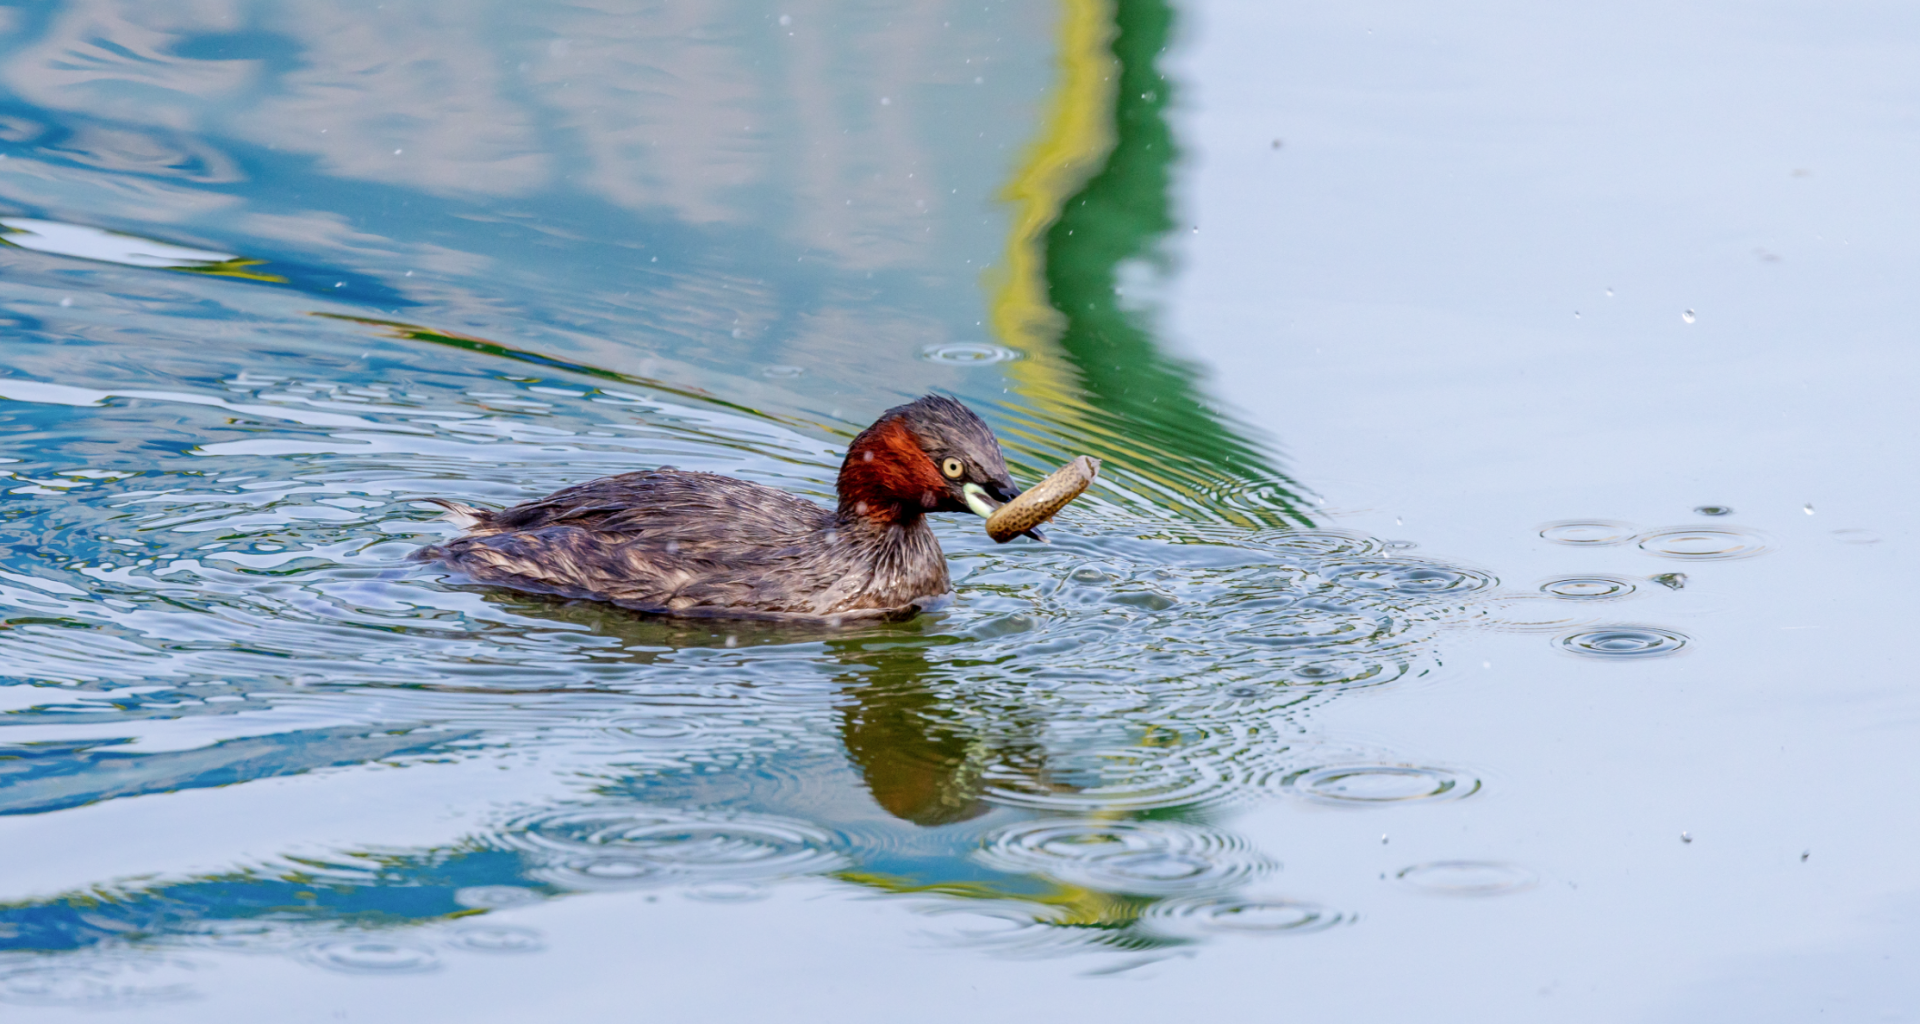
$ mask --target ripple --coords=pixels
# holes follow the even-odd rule
[[[1862,528],[1846,528],[1831,531],[1831,535],[1838,542],[1850,544],[1874,544],[1881,542],[1881,537],[1874,531]]]
[[[430,947],[385,938],[363,937],[322,941],[309,944],[303,951],[304,959],[318,966],[342,972],[380,974],[422,973],[435,970],[441,965],[437,955]]]
[[[1149,930],[1177,937],[1196,937],[1224,934],[1280,935],[1318,932],[1353,920],[1353,916],[1310,902],[1283,899],[1249,900],[1227,897],[1201,897],[1158,901],[1143,913],[1142,923]]]
[[[918,908],[934,926],[920,929],[921,935],[946,945],[992,950],[1003,954],[1056,955],[1084,950],[1107,943],[1111,939],[1106,930],[1072,926],[1071,912],[1064,907],[1018,900],[968,900],[949,903],[931,904]]]
[[[1425,863],[1405,868],[1395,874],[1396,879],[1406,885],[1424,892],[1462,896],[1493,896],[1523,891],[1538,884],[1538,876],[1529,869],[1509,863],[1489,861],[1448,860]]]
[[[169,957],[100,952],[67,952],[17,956],[0,959],[0,1002],[25,1005],[94,1008],[120,1008],[192,999],[197,995],[191,980],[197,968],[191,961]]]
[[[1589,613],[1575,610],[1577,606],[1561,600],[1539,595],[1511,595],[1492,599],[1482,607],[1481,612],[1486,618],[1486,624],[1496,629],[1521,632],[1541,632],[1563,630],[1582,621]]]
[[[1602,575],[1582,575],[1557,578],[1540,584],[1539,590],[1558,598],[1587,601],[1618,599],[1629,596],[1638,589],[1633,581],[1622,577]]]
[[[1237,779],[1229,773],[1233,751],[1128,746],[1086,749],[1049,760],[1043,773],[1032,766],[1002,762],[989,765],[983,772],[983,798],[997,804],[1060,812],[1131,811],[1177,806],[1195,806],[1219,802],[1239,788]]]
[[[759,883],[747,881],[713,881],[692,886],[687,889],[685,895],[690,898],[705,902],[735,903],[759,901],[770,895],[768,887]]]
[[[1019,352],[1001,346],[983,343],[950,343],[924,347],[919,354],[921,359],[931,362],[955,365],[978,365],[1013,361],[1020,358]]]
[[[523,953],[536,952],[546,948],[541,932],[529,928],[506,925],[480,925],[462,926],[452,930],[446,937],[447,944],[452,947],[469,951],[491,953]]]
[[[1399,595],[1418,596],[1445,595],[1449,596],[1476,592],[1493,586],[1497,581],[1488,574],[1471,569],[1413,562],[1384,560],[1323,566],[1318,571],[1322,577],[1342,586],[1371,591],[1386,591]]]
[[[1540,537],[1554,543],[1582,546],[1600,546],[1624,544],[1633,539],[1636,530],[1631,524],[1605,520],[1568,520],[1544,524],[1538,530]]]
[[[1377,554],[1386,549],[1386,544],[1376,538],[1356,532],[1328,529],[1319,530],[1273,531],[1263,533],[1249,540],[1259,547],[1274,552],[1322,559],[1340,557],[1357,558]]]
[[[1411,765],[1357,764],[1327,766],[1299,772],[1287,778],[1284,783],[1292,792],[1320,802],[1349,805],[1375,805],[1439,799],[1460,799],[1477,792],[1481,786],[1480,780],[1443,769]]]
[[[1682,560],[1719,560],[1751,557],[1763,553],[1770,546],[1766,537],[1758,532],[1735,527],[1674,527],[1643,533],[1637,539],[1639,548],[1653,554]]]
[[[1230,888],[1277,866],[1246,846],[1238,837],[1171,822],[1145,821],[1068,821],[1045,819],[1005,827],[983,838],[979,858],[994,868],[1014,872],[1044,874],[1068,885],[1080,885],[1108,892],[1142,895],[1172,895]]]
[[[532,888],[508,885],[465,886],[455,891],[453,898],[455,903],[463,907],[478,909],[498,909],[529,904],[541,901],[545,895]]]
[[[1578,655],[1609,658],[1640,658],[1670,655],[1679,652],[1689,644],[1690,638],[1678,632],[1658,627],[1621,625],[1582,630],[1561,636],[1555,641],[1561,649]]]
[[[281,952],[295,948],[311,937],[311,932],[294,922],[272,919],[242,919],[197,921],[179,935],[185,944],[231,952]]]
[[[1734,511],[1731,507],[1720,505],[1704,505],[1693,508],[1694,512],[1699,515],[1715,517],[1731,515]]]
[[[547,811],[516,823],[503,839],[536,853],[543,863],[542,877],[561,884],[594,887],[698,878],[762,878],[821,873],[842,867],[846,861],[833,834],[809,823],[763,815],[698,813],[643,807],[623,806]]]

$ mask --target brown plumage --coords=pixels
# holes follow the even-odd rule
[[[957,400],[929,396],[889,410],[853,441],[838,476],[839,508],[829,509],[775,488],[714,474],[663,468],[593,480],[505,510],[489,511],[435,499],[467,533],[417,552],[415,558],[438,561],[472,580],[527,591],[607,601],[645,612],[689,616],[838,620],[911,617],[951,590],[943,553],[924,516],[932,512],[971,512],[996,506],[1017,495],[996,439],[986,424]]]

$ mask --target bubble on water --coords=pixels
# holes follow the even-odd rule
[[[456,890],[453,896],[454,902],[463,907],[475,909],[496,909],[524,905],[541,901],[545,896],[536,889],[510,885],[484,885],[464,887]]]
[[[1728,526],[1724,527],[1673,527],[1643,533],[1636,540],[1640,549],[1659,556],[1687,560],[1721,560],[1751,557],[1765,552],[1770,546],[1768,539],[1757,531]]]
[[[1697,318],[1695,311],[1691,309],[1686,309],[1681,314],[1681,318],[1685,324],[1691,324],[1695,322]]]
[[[978,858],[992,868],[1009,872],[1042,874],[1061,882],[1107,892],[1140,895],[1172,895],[1230,888],[1277,867],[1236,837],[1193,826],[1161,821],[1068,821],[1045,819],[1009,825],[984,837]]]
[[[1528,869],[1509,863],[1490,861],[1448,860],[1415,865],[1401,870],[1394,877],[1404,885],[1428,893],[1462,896],[1489,896],[1509,894],[1529,889],[1538,884],[1538,876]]]
[[[1702,505],[1692,509],[1696,514],[1715,517],[1730,515],[1735,511],[1729,506],[1715,505]]]
[[[1631,580],[1621,577],[1594,574],[1558,578],[1542,583],[1539,588],[1542,592],[1562,599],[1587,601],[1608,600],[1626,597],[1636,592],[1636,586]]]
[[[766,815],[706,813],[624,805],[546,811],[514,823],[502,839],[534,853],[540,862],[539,876],[557,884],[586,888],[648,884],[693,878],[763,878],[822,873],[843,867],[847,860],[833,834],[809,823]]]
[[[436,970],[440,965],[439,957],[431,948],[405,941],[372,936],[324,940],[310,944],[303,951],[303,958],[310,963],[332,970],[353,973],[390,974],[421,973]]]
[[[1838,542],[1850,544],[1873,544],[1881,542],[1881,537],[1874,531],[1861,528],[1848,528],[1831,531],[1831,535]]]
[[[1296,773],[1285,780],[1286,787],[1293,793],[1320,802],[1341,805],[1380,805],[1442,799],[1460,799],[1478,792],[1481,786],[1480,780],[1444,769],[1411,765],[1375,764],[1352,764],[1319,767]]]
[[[1197,938],[1222,934],[1261,935],[1303,934],[1321,931],[1354,920],[1351,916],[1311,902],[1283,899],[1245,899],[1223,896],[1159,900],[1144,911],[1141,920],[1146,930],[1178,938]]]
[[[546,947],[541,932],[529,928],[507,925],[476,924],[455,928],[447,934],[446,941],[449,946],[468,951],[490,953],[527,953],[540,951]]]
[[[977,365],[1013,361],[1020,358],[1020,352],[994,344],[962,342],[928,346],[920,350],[920,358],[930,362],[954,365]]]
[[[1581,546],[1602,546],[1623,544],[1633,539],[1637,529],[1630,524],[1605,520],[1567,520],[1544,524],[1538,528],[1538,535],[1549,542]]]
[[[198,996],[192,982],[197,969],[191,961],[172,957],[115,951],[74,951],[70,952],[8,955],[0,958],[0,1002],[33,1006],[59,1006],[89,1009],[116,1009],[188,1000]]]
[[[1385,591],[1408,596],[1454,596],[1488,589],[1498,583],[1490,574],[1471,569],[1406,561],[1374,561],[1353,563],[1337,563],[1320,567],[1318,571],[1322,577],[1342,586],[1363,590]]]
[[[1623,625],[1587,629],[1560,636],[1556,642],[1561,649],[1578,655],[1609,658],[1639,658],[1671,655],[1684,649],[1691,640],[1683,634],[1658,627]]]

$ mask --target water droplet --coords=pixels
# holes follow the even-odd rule
[[[1436,894],[1464,896],[1492,896],[1518,892],[1538,885],[1538,876],[1528,869],[1508,863],[1485,861],[1450,860],[1433,862],[1408,867],[1396,873],[1396,879],[1413,888]]]
[[[1408,765],[1336,765],[1306,770],[1287,777],[1284,784],[1291,791],[1319,802],[1342,805],[1390,804],[1439,799],[1459,799],[1477,792],[1481,785],[1480,780],[1441,769]]]
[[[890,97],[881,97],[880,104],[884,106],[890,105],[891,101]]]
[[[1690,844],[1693,840],[1690,833],[1683,831],[1680,835],[1680,840],[1685,844]]]
[[[1613,288],[1610,287],[1605,289],[1605,296],[1609,298],[1613,297],[1615,293]]]
[[[783,14],[779,16],[778,23],[784,27],[792,25],[792,16]]]
[[[1809,516],[1815,514],[1814,506],[1810,503],[1808,503],[1803,506],[1803,512]]]
[[[1720,560],[1752,557],[1768,550],[1769,544],[1765,536],[1755,531],[1730,526],[1726,527],[1675,527],[1646,532],[1638,537],[1638,546],[1641,550],[1664,557],[1687,560]]]
[[[1685,324],[1693,324],[1697,319],[1695,311],[1691,309],[1687,309],[1681,314],[1681,318]]]
[[[63,298],[59,301],[59,305],[64,308],[70,307],[73,305],[73,301],[72,297],[68,296]]]
[[[1687,574],[1674,572],[1661,574],[1649,577],[1650,581],[1672,590],[1680,590],[1685,588],[1688,579]]]
[[[1730,515],[1735,511],[1729,506],[1715,505],[1702,505],[1692,509],[1698,515],[1716,517]]]
[[[1600,546],[1622,544],[1633,538],[1636,529],[1632,525],[1616,521],[1596,520],[1571,520],[1543,524],[1538,530],[1540,538],[1556,543],[1583,546]]]
[[[1021,358],[1018,352],[1001,346],[984,343],[953,343],[924,347],[919,354],[924,361],[957,365],[977,365],[1012,361]]]
[[[1687,647],[1690,638],[1677,632],[1657,627],[1623,625],[1586,629],[1562,636],[1555,642],[1562,650],[1585,656],[1627,659],[1671,655]]]

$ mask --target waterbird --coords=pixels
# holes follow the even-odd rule
[[[837,478],[838,506],[832,509],[772,487],[720,475],[669,467],[599,478],[503,510],[487,510],[449,499],[430,498],[463,533],[449,540],[421,548],[412,557],[442,564],[467,581],[562,597],[603,601],[647,613],[694,617],[843,621],[907,619],[944,601],[951,589],[946,560],[926,518],[929,513],[968,512],[988,517],[988,533],[1001,542],[1023,535],[1044,542],[1038,526],[1085,489],[1098,463],[1084,455],[1025,494],[1014,485],[995,434],[978,415],[953,398],[932,394],[887,410],[851,442]]]

